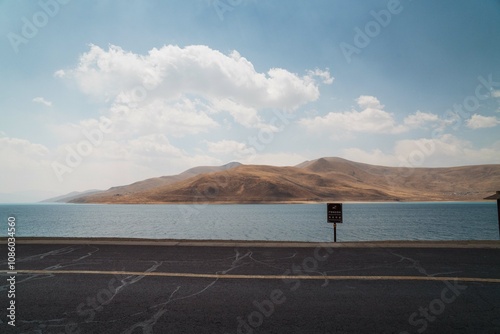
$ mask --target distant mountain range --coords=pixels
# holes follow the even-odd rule
[[[41,201],[41,203],[65,203],[77,198],[94,194],[102,192],[102,190],[86,190],[88,191],[79,192],[75,191],[64,195],[54,197]]]
[[[190,169],[177,175],[153,178],[123,186],[113,187],[108,190],[73,196],[65,200],[72,203],[266,203],[346,201],[471,201],[480,200],[500,189],[500,165],[486,165],[440,168],[409,168],[376,166],[332,157],[308,161],[292,167],[280,167],[261,165],[244,165],[235,162],[216,167],[201,166]]]

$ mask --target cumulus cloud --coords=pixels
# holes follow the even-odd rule
[[[473,114],[471,118],[467,120],[466,125],[468,127],[472,129],[474,129],[489,128],[494,127],[500,124],[500,120],[494,116],[484,116],[477,114]]]
[[[328,70],[315,69],[314,71],[310,70],[308,72],[308,77],[312,80],[316,77],[321,78],[323,83],[326,84],[332,84],[334,80],[334,78],[333,78]]]
[[[348,148],[343,150],[342,151],[342,157],[349,160],[370,164],[384,166],[397,166],[398,164],[397,158],[392,154],[385,154],[381,149],[376,149],[368,151],[358,148]]]
[[[385,106],[381,104],[379,100],[375,97],[374,96],[370,96],[362,95],[356,99],[357,104],[363,109],[370,109],[368,108],[377,109],[383,109]]]
[[[51,107],[52,106],[52,102],[47,100],[42,97],[35,97],[32,101],[36,103],[41,104],[47,107]]]
[[[132,152],[142,155],[147,156],[151,156],[162,155],[172,157],[181,157],[184,153],[178,148],[173,146],[165,135],[159,134],[152,134],[133,139],[128,142],[128,146]]]
[[[2,187],[1,191],[6,193],[19,191],[27,185],[32,189],[51,189],[51,183],[55,178],[51,173],[49,164],[51,159],[50,151],[46,146],[31,142],[25,139],[9,137],[0,137],[0,154],[2,157],[2,164],[0,164],[0,183]],[[22,185],[19,181],[22,180]]]
[[[422,127],[427,124],[432,123],[430,124],[435,124],[440,121],[438,115],[431,113],[427,113],[419,111],[418,111],[414,114],[408,115],[404,120],[404,124],[408,126],[413,128],[416,127]]]
[[[274,153],[258,153],[254,156],[250,156],[246,159],[239,161],[245,164],[269,165],[278,166],[293,166],[308,160],[312,157],[307,157],[303,155],[297,153],[281,152],[276,152]]]
[[[132,136],[123,136],[116,132],[113,124],[113,130],[109,132],[99,132],[98,128],[94,127],[86,128],[83,121],[78,124],[74,124],[75,132],[79,131],[80,139],[63,144],[55,149],[51,163],[57,163],[60,169],[55,169],[53,174],[58,175],[64,186],[73,185],[73,190],[91,186],[101,188],[125,184],[151,177],[176,174],[194,166],[200,165],[223,164],[221,160],[203,153],[192,153],[173,144],[166,135],[155,133]],[[67,158],[76,154],[77,158],[69,158],[78,161],[78,163],[69,165]],[[88,124],[94,123],[89,120]]]
[[[434,167],[440,167],[479,164],[496,164],[500,163],[500,141],[488,147],[477,148],[470,142],[449,134],[445,134],[437,138],[425,138],[401,140],[396,142],[391,152],[384,152],[378,149],[370,151],[357,148],[351,148],[343,150],[342,156],[348,159],[381,165],[405,167],[421,167],[425,166]]]
[[[5,137],[0,137],[0,149],[4,158],[6,154],[15,153],[27,157],[34,158],[38,158],[48,156],[49,152],[48,148],[43,145],[34,143],[24,139]]]
[[[54,77],[60,78],[64,78],[66,74],[66,72],[64,70],[60,69],[61,70],[56,70],[58,71],[54,72]]]
[[[147,95],[154,95],[169,99],[175,99],[187,94],[196,94],[205,98],[230,99],[247,107],[262,108],[294,109],[319,97],[319,88],[314,78],[318,77],[329,84],[332,80],[328,71],[316,70],[302,77],[281,68],[271,68],[265,73],[257,72],[251,62],[235,51],[227,55],[203,45],[193,45],[182,48],[174,45],[167,45],[158,49],[154,48],[144,55],[127,52],[117,46],[111,46],[106,50],[92,44],[89,51],[82,55],[77,68],[67,71],[56,71],[56,76],[74,77],[83,92],[90,95],[110,100],[121,94],[130,93],[139,86],[145,88]]]
[[[91,44],[88,51],[83,54],[75,68],[57,70],[53,75],[75,83],[82,93],[106,104],[102,114],[112,123],[113,130],[105,134],[102,145],[95,148],[88,160],[95,164],[99,161],[127,161],[124,165],[143,164],[152,170],[167,172],[163,167],[167,164],[189,168],[196,164],[224,163],[218,158],[255,156],[255,150],[235,141],[210,142],[193,136],[203,136],[221,128],[220,121],[229,119],[231,129],[235,124],[244,128],[277,132],[282,130],[272,119],[267,122],[264,115],[269,116],[269,110],[290,114],[303,105],[318,99],[320,85],[333,83],[333,78],[327,69],[306,70],[303,76],[281,68],[271,68],[263,72],[257,71],[251,62],[236,51],[226,54],[203,45],[195,45],[183,47],[172,45],[151,49],[146,55],[127,51],[117,46],[110,46],[107,50]],[[54,132],[75,143],[82,139],[82,133],[98,128],[99,119],[88,119],[77,123],[54,126]],[[209,155],[187,144],[178,144],[180,140],[206,143]],[[64,145],[58,152],[64,155]],[[145,170],[129,167],[134,170]]]
[[[114,134],[124,136],[130,136],[154,133],[161,133],[176,137],[182,137],[209,131],[219,126],[217,122],[209,116],[211,107],[207,105],[202,101],[183,98],[172,103],[159,99],[150,102],[150,103],[140,107],[123,104],[115,104],[111,107],[109,116],[115,127]]]
[[[218,111],[225,111],[229,113],[233,118],[235,122],[247,128],[267,129],[271,131],[278,131],[277,127],[267,123],[263,121],[258,112],[255,108],[245,106],[237,103],[229,99],[212,99],[212,108]]]
[[[284,152],[273,152],[266,153],[260,152],[255,148],[245,143],[233,140],[222,140],[214,142],[205,141],[208,151],[215,154],[225,156],[226,161],[235,160],[244,164],[262,164],[280,166],[292,166],[307,160],[308,158],[300,154]]]
[[[228,154],[237,157],[241,157],[246,154],[248,155],[252,155],[256,153],[256,149],[249,147],[244,143],[233,140],[222,140],[215,142],[205,141],[209,152],[219,154]]]
[[[315,132],[333,131],[340,132],[377,133],[386,133],[395,134],[404,132],[408,130],[406,126],[397,124],[392,114],[384,110],[384,107],[376,97],[372,96],[360,96],[356,101],[361,110],[352,110],[339,113],[331,112],[324,116],[318,116],[311,119],[305,118],[300,120],[299,123],[310,131]]]

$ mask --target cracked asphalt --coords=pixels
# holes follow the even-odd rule
[[[500,249],[496,248],[353,247],[331,248],[327,245],[306,247],[267,247],[167,246],[88,244],[82,242],[73,244],[17,244],[16,279],[16,327],[9,326],[5,311],[7,306],[6,255],[4,251],[0,260],[2,271],[0,333],[323,333],[500,333]],[[159,273],[172,273],[179,276],[151,276]]]

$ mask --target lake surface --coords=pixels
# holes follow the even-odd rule
[[[174,205],[97,205],[67,204],[0,204],[0,236],[7,236],[7,218],[13,214],[16,219],[16,236],[61,237],[110,237],[172,239],[256,240],[295,241],[333,241],[333,225],[326,222],[326,204],[286,204]],[[499,236],[496,207],[496,202],[454,203],[348,203],[343,205],[344,224],[337,224],[337,241],[412,240],[498,240]]]

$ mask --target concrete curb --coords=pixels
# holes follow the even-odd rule
[[[292,248],[311,248],[320,247],[343,248],[439,248],[500,249],[500,241],[489,240],[451,241],[381,241],[339,242],[335,243],[331,242],[299,242],[277,241],[259,241],[237,240],[197,240],[175,239],[145,239],[123,238],[54,238],[32,237],[20,237],[16,239],[16,244],[20,245],[27,244],[83,244],[106,245],[147,246],[178,246],[201,247],[269,247]],[[0,244],[7,244],[7,238],[3,236],[0,240]]]

